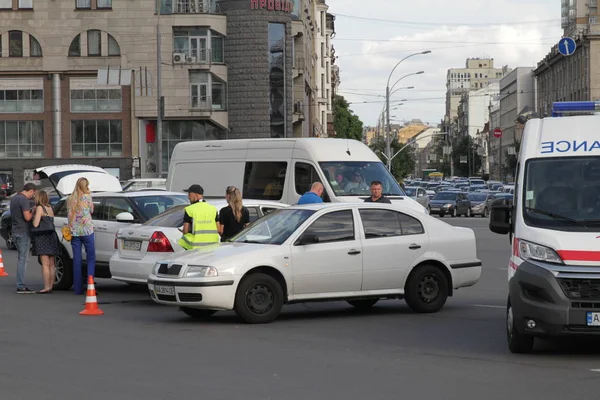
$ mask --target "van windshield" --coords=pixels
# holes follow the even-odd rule
[[[387,196],[405,196],[405,193],[395,179],[381,162],[321,162],[320,164],[325,176],[336,196],[357,196],[370,195],[370,184],[374,181],[378,181],[382,183],[383,189],[383,194]]]
[[[600,159],[596,157],[563,157],[559,158],[533,159],[528,161],[526,165],[524,187],[523,215],[525,223],[529,225],[547,229],[577,231],[597,231],[600,224]]]

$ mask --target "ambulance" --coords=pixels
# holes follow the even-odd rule
[[[533,351],[535,338],[577,335],[600,335],[600,113],[600,102],[561,102],[553,104],[552,117],[529,120],[525,125],[516,168],[513,199],[500,199],[493,202],[490,220],[490,231],[509,236],[512,248],[508,268],[509,292],[506,311],[506,330],[509,350],[514,353],[527,353]]]

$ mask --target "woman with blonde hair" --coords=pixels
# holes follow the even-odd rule
[[[92,215],[94,209],[92,199],[89,188],[89,181],[85,178],[78,178],[75,188],[67,200],[68,218],[69,227],[72,235],[71,243],[73,251],[73,272],[74,292],[77,294],[83,294],[82,279],[82,244],[86,250],[87,271],[87,276],[95,276],[95,252],[94,233]]]
[[[36,293],[41,294],[45,294],[52,293],[53,286],[55,281],[55,256],[60,255],[61,251],[57,233],[54,226],[54,214],[49,202],[49,198],[46,191],[42,190],[35,195],[35,208],[31,231],[32,240],[32,255],[40,257],[44,287],[44,288]]]
[[[236,235],[248,225],[250,221],[249,214],[249,210],[243,206],[242,197],[240,190],[233,186],[229,186],[226,190],[226,199],[228,203],[228,206],[223,208],[219,213],[219,219],[218,230],[221,237],[221,241],[224,242]]]

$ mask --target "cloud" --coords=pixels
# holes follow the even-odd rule
[[[356,0],[328,0],[330,14],[339,14],[336,18],[336,36],[333,40],[341,72],[340,92],[350,102],[353,109],[367,125],[375,125],[384,104],[385,88],[389,73],[397,62],[407,55],[425,50],[432,50],[431,54],[412,57],[406,60],[398,67],[391,80],[391,84],[404,75],[423,70],[424,74],[407,77],[396,87],[415,86],[414,90],[399,91],[393,99],[409,99],[394,115],[408,120],[418,118],[431,123],[438,123],[443,116],[445,108],[445,79],[448,68],[463,68],[468,57],[494,57],[495,67],[533,67],[545,56],[560,37],[560,8],[548,10],[547,1],[535,0],[498,0],[492,4],[478,4],[464,0],[451,2],[436,0],[421,2],[406,11],[407,0],[371,0],[372,7],[364,10],[364,2]],[[388,5],[382,9],[375,6],[384,4]],[[434,21],[445,21],[441,25]]]

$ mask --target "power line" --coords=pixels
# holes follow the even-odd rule
[[[335,16],[345,18],[357,19],[376,22],[380,22],[397,23],[409,25],[436,26],[482,26],[505,25],[524,25],[546,23],[552,22],[555,23],[562,21],[559,19],[540,20],[536,21],[532,20],[528,21],[512,22],[492,22],[492,21],[483,23],[461,22],[421,22],[411,21],[393,20],[383,19],[349,15],[336,13]]]
[[[362,38],[339,38],[337,37],[333,40],[340,41],[351,41],[374,42],[392,42],[415,43],[438,43],[461,44],[473,44],[516,45],[534,45],[547,44],[544,42],[510,42],[488,41],[471,41],[467,42],[463,41],[456,41],[434,40],[421,40],[399,39],[384,39]],[[540,40],[545,39],[555,39],[553,38],[540,38]],[[557,40],[560,38],[556,38]]]

